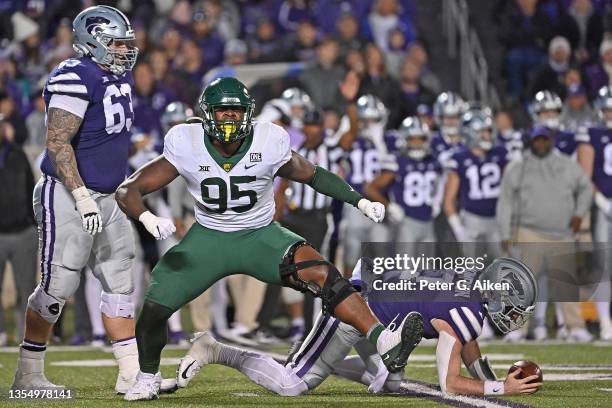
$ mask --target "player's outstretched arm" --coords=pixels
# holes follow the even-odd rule
[[[89,193],[79,173],[75,154],[71,142],[81,126],[84,119],[63,109],[51,107],[48,111],[47,120],[47,141],[46,146],[49,157],[59,179],[74,197],[77,209],[81,217],[83,229],[93,235],[102,231],[102,221],[98,206]]]
[[[175,230],[174,224],[171,220],[156,216],[146,209],[143,199],[145,195],[155,191],[167,185],[179,175],[177,170],[164,156],[160,155],[139,169],[120,185],[116,191],[115,198],[122,211],[132,218],[141,221],[149,232],[157,239],[164,239],[171,235]]]
[[[536,392],[542,385],[542,383],[528,383],[538,377],[536,376],[531,376],[521,379],[517,379],[518,370],[508,376],[507,381],[485,381],[469,378],[462,376],[460,372],[463,346],[452,328],[447,322],[440,319],[435,319],[432,323],[433,327],[439,332],[438,344],[436,350],[436,362],[441,389],[445,392],[464,395],[507,395],[528,394]]]
[[[376,222],[381,222],[384,218],[385,208],[383,204],[376,202],[372,202],[364,198],[342,179],[333,173],[319,166],[315,166],[305,158],[292,150],[292,158],[280,168],[276,175],[291,180],[310,185],[314,190],[328,196],[351,204],[359,208],[364,215]]]

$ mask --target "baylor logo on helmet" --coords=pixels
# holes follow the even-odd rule
[[[48,309],[51,314],[56,315],[59,313],[59,304],[57,303],[55,303],[49,306],[48,305]]]

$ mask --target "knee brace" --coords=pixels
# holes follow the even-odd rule
[[[314,296],[322,299],[324,313],[328,313],[332,315],[337,305],[353,293],[357,293],[355,289],[348,280],[344,278],[331,262],[324,260],[311,260],[295,263],[294,258],[295,253],[298,248],[309,244],[303,241],[293,245],[287,253],[279,267],[280,276],[283,284],[304,293],[311,292]],[[326,279],[322,288],[315,282],[307,282],[299,276],[297,271],[319,265],[326,265],[328,269]]]
[[[34,292],[28,297],[28,307],[39,314],[43,319],[52,324],[57,321],[65,304],[65,300],[56,298],[46,293],[41,286],[37,286]]]
[[[100,309],[103,314],[110,318],[119,318],[117,317],[132,319],[134,318],[134,306],[131,295],[113,294],[103,292],[101,296]]]

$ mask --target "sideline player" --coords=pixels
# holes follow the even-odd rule
[[[425,338],[437,338],[436,359],[439,383],[443,392],[468,395],[508,395],[534,393],[543,383],[528,383],[538,376],[517,379],[518,372],[510,375],[503,382],[498,380],[486,357],[482,356],[476,339],[480,333],[485,313],[503,333],[517,329],[526,323],[534,308],[537,290],[533,273],[523,264],[510,258],[497,258],[478,279],[495,283],[510,283],[512,289],[507,291],[469,291],[423,292],[416,295],[423,300],[387,299],[385,291],[373,297],[371,271],[365,274],[369,283],[362,282],[361,260],[355,268],[352,283],[360,288],[364,296],[370,295],[368,303],[377,316],[391,328],[406,316],[419,314],[424,320],[423,334]],[[363,337],[351,327],[328,315],[320,315],[317,323],[303,344],[288,359],[284,366],[268,356],[226,345],[217,341],[207,332],[201,333],[194,339],[192,347],[182,360],[177,371],[177,385],[185,388],[204,364],[220,364],[237,369],[254,382],[275,393],[286,396],[297,396],[314,389],[333,373],[350,373],[347,377],[367,384],[370,392],[398,392],[404,372],[389,373],[374,352],[368,350],[368,344],[360,341]],[[469,281],[475,277],[458,274],[454,271],[425,272],[418,278],[432,281],[457,282],[458,276]],[[461,376],[461,360],[465,364],[472,378]],[[354,345],[360,357],[346,357]],[[397,275],[384,282],[397,282]]]
[[[47,146],[41,166],[43,176],[34,190],[34,206],[40,237],[42,281],[28,300],[25,336],[20,348],[18,363],[12,389],[52,389],[58,387],[47,380],[44,374],[44,357],[49,334],[66,301],[77,290],[83,269],[87,264],[102,284],[103,291],[100,307],[105,328],[113,343],[113,352],[120,368],[115,388],[118,393],[125,393],[133,384],[138,371],[136,342],[134,335],[134,309],[132,301],[133,284],[131,270],[134,251],[130,222],[119,210],[114,198],[114,190],[125,179],[133,118],[131,94],[133,80],[131,72],[138,55],[138,49],[134,47],[134,32],[126,16],[117,9],[106,6],[95,6],[82,11],[73,21],[74,47],[81,57],[64,61],[51,72],[43,93],[46,105],[47,123]]]
[[[163,187],[180,175],[187,181],[188,189],[195,200],[196,222],[178,245],[167,252],[153,270],[151,282],[137,326],[137,334],[140,368],[136,384],[125,396],[125,400],[145,400],[157,398],[161,380],[159,369],[160,354],[167,341],[166,322],[171,314],[203,292],[215,282],[231,274],[244,273],[266,282],[280,284],[321,297],[325,310],[355,327],[373,343],[391,371],[400,370],[418,340],[414,334],[419,330],[419,320],[405,319],[398,330],[391,332],[378,322],[363,300],[345,278],[301,237],[273,222],[275,207],[273,196],[273,180],[276,175],[307,184],[318,192],[352,204],[373,221],[380,222],[384,219],[384,205],[366,200],[336,175],[309,162],[291,150],[287,133],[281,128],[270,123],[252,123],[254,102],[245,86],[234,78],[220,78],[207,86],[200,97],[199,106],[203,114],[203,123],[177,125],[166,135],[163,155],[141,168],[118,188],[116,198],[122,210],[132,217],[141,221],[150,233],[158,239],[166,239],[175,229],[171,220],[155,216],[143,205],[143,196]]]

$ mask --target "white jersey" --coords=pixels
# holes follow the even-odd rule
[[[188,190],[195,200],[194,208],[197,222],[207,228],[227,232],[264,227],[272,222],[275,209],[273,182],[274,175],[282,165],[290,160],[291,154],[289,135],[280,127],[269,122],[255,123],[252,138],[245,140],[235,155],[229,158],[222,157],[205,135],[201,124],[183,124],[173,127],[165,136],[163,156],[178,169],[178,173],[187,181]]]

